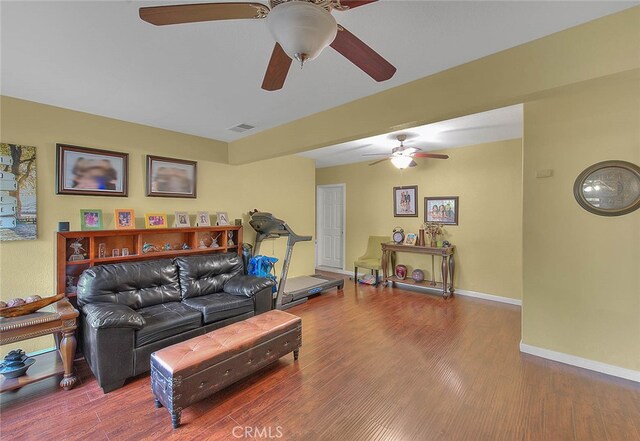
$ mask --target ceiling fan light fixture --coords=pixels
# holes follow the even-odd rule
[[[396,168],[401,169],[407,168],[411,163],[414,159],[410,156],[404,155],[396,155],[398,156],[394,156],[390,159],[392,163]]]
[[[271,10],[267,17],[267,26],[274,39],[278,42],[284,51],[291,59],[296,60],[302,65],[305,61],[314,59],[335,39],[337,32],[337,24],[335,19],[329,11],[313,3],[297,0],[293,0],[278,5]]]

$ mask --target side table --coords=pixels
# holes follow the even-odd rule
[[[70,303],[66,297],[57,302],[37,312],[19,317],[0,318],[0,344],[12,343],[46,335],[54,334],[57,350],[34,356],[36,363],[28,370],[26,375],[16,378],[3,378],[0,382],[0,392],[21,388],[26,385],[64,372],[64,375],[59,385],[66,390],[70,389],[77,383],[77,378],[73,372],[73,361],[76,349],[76,341],[74,333],[77,326],[76,318],[80,314]]]

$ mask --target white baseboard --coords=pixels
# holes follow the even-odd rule
[[[317,266],[315,270],[330,272],[346,275],[351,276],[353,276],[354,272],[342,269],[331,267],[321,266]],[[363,273],[359,272],[358,275],[359,277],[369,273]]]
[[[523,302],[519,299],[516,299],[505,297],[488,294],[467,290],[459,289],[456,288],[454,295],[460,295],[470,297],[478,298],[491,301],[521,306]]]
[[[558,352],[530,345],[526,344],[520,341],[520,351],[529,354],[547,359],[582,368],[625,379],[640,383],[640,371],[637,371],[616,366],[568,354]]]

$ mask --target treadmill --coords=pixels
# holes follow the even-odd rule
[[[287,248],[274,303],[276,309],[287,309],[296,305],[306,302],[310,296],[321,294],[333,288],[342,290],[344,285],[344,279],[333,279],[318,274],[296,277],[288,279],[287,275],[294,245],[298,242],[311,241],[313,236],[299,236],[282,220],[275,218],[271,213],[255,211],[250,213],[251,217],[250,224],[257,233],[254,250],[254,255],[259,255],[260,246],[263,240],[284,237],[288,237]]]

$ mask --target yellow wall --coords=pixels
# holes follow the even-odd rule
[[[573,184],[579,173],[594,163],[614,159],[640,164],[640,75],[617,77],[596,81],[552,97],[526,103],[524,109],[524,272],[523,343],[640,371],[640,211],[617,217],[598,216],[581,209],[572,195]],[[553,169],[553,178],[535,179],[536,169]]]
[[[352,271],[354,260],[364,253],[369,235],[390,235],[395,226],[400,226],[407,232],[417,232],[419,226],[424,220],[424,196],[459,196],[459,226],[446,226],[445,239],[456,245],[456,264],[455,283],[457,288],[517,299],[522,297],[522,141],[519,139],[440,151],[450,156],[449,160],[420,160],[419,166],[402,171],[396,169],[389,162],[371,167],[365,163],[316,169],[316,185],[346,183],[346,249],[345,268]],[[393,217],[393,186],[418,185],[419,217]],[[425,274],[431,275],[431,258],[404,253],[398,255],[398,263],[425,270]],[[436,279],[440,280],[438,260],[435,267]]]
[[[227,151],[225,143],[6,97],[1,98],[1,137],[3,142],[37,146],[37,181],[38,239],[33,241],[0,242],[0,298],[4,300],[36,294],[47,296],[54,294],[55,234],[58,221],[70,221],[72,231],[80,228],[80,208],[99,208],[103,210],[106,230],[114,227],[113,212],[114,208],[135,208],[138,226],[143,228],[143,213],[156,211],[170,213],[182,210],[192,213],[201,210],[228,212],[230,219],[245,218],[244,241],[252,243],[256,234],[246,222],[248,211],[254,208],[272,212],[285,220],[300,234],[313,234],[315,222],[313,161],[305,158],[289,157],[238,166],[225,165]],[[55,195],[55,142],[120,151],[129,153],[129,198]],[[154,154],[198,161],[198,199],[150,198],[145,196],[145,154]],[[314,265],[314,245],[310,242],[297,244],[290,270],[292,276],[312,273]],[[265,242],[262,251],[283,258],[286,240]],[[15,345],[29,351],[51,346],[51,338],[28,341]]]
[[[229,162],[236,164],[300,152],[311,149],[474,113],[523,102],[541,94],[553,93],[556,88],[640,67],[640,6],[638,6],[477,60],[340,106],[231,142],[229,152]]]

